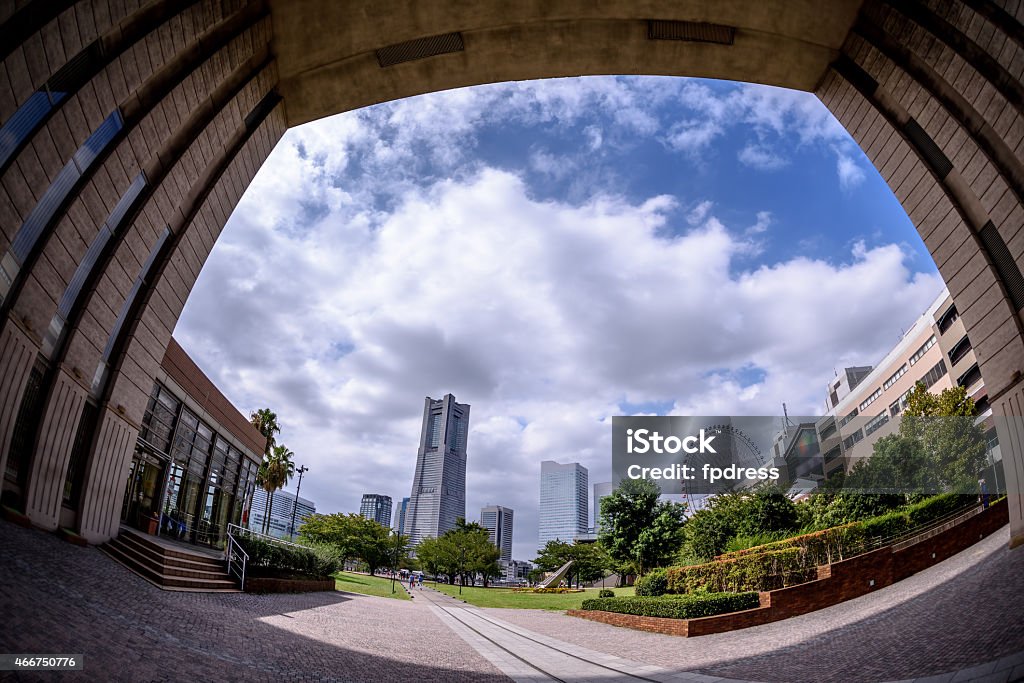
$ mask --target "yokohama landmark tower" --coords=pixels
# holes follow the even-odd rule
[[[465,517],[467,439],[470,405],[456,403],[454,395],[448,394],[439,400],[425,399],[420,441],[415,472],[408,508],[402,533],[409,536],[414,546],[425,538],[438,536],[455,526],[456,518]]]

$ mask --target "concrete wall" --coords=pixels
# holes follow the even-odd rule
[[[0,471],[10,453],[15,431],[31,446],[20,479],[3,485],[23,509],[28,491],[52,488],[67,468],[69,440],[89,402],[100,412],[91,443],[79,532],[97,542],[114,533],[126,466],[145,404],[178,316],[213,244],[247,185],[288,126],[377,102],[461,85],[580,74],[698,75],[781,85],[815,92],[861,145],[906,208],[945,277],[975,349],[995,413],[1019,416],[1000,432],[1010,489],[1013,539],[1024,540],[1022,406],[1024,361],[1021,310],[1024,305],[1024,159],[1022,9],[1016,0],[1004,4],[930,0],[903,3],[795,0],[663,1],[515,0],[423,4],[409,0],[150,0],[81,0],[69,3],[0,0],[0,139]],[[41,407],[21,412],[35,364],[43,373]],[[40,524],[52,520],[52,503],[44,496],[27,511]]]

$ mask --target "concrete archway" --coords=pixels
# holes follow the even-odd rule
[[[73,523],[89,541],[101,542],[116,534],[125,473],[156,372],[179,314],[218,234],[252,177],[288,127],[331,114],[410,95],[487,82],[587,74],[691,75],[757,82],[813,91],[851,133],[899,198],[939,267],[970,336],[996,415],[1014,416],[999,427],[1009,488],[1013,543],[1024,543],[1024,275],[1024,6],[997,0],[844,0],[824,6],[811,0],[641,1],[544,0],[434,3],[428,6],[409,0],[214,0],[123,2],[33,0],[0,3],[0,229],[0,473],[17,464],[18,478],[8,483],[35,524],[54,529],[61,521],[61,490],[70,475],[85,486]]]

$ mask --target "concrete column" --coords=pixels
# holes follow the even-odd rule
[[[44,414],[39,437],[30,465],[26,495],[26,513],[37,526],[52,530],[58,528],[64,485],[71,455],[86,399],[88,393],[81,380],[60,368]]]
[[[25,388],[38,347],[16,324],[7,324],[0,335],[0,490],[2,490],[12,435]]]
[[[1024,451],[1024,381],[1021,381],[993,401],[993,412],[997,420],[996,425],[1002,456],[1008,494],[1011,539],[1010,548],[1024,546],[1024,460],[1021,456]]]
[[[78,531],[89,543],[102,543],[117,535],[126,479],[138,433],[138,429],[113,410],[105,409],[101,416],[99,432],[87,470],[83,493],[83,505],[78,524]]]

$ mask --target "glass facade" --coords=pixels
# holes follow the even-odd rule
[[[561,464],[551,461],[542,461],[541,472],[539,517],[539,548],[543,548],[548,541],[556,540],[571,543],[577,538],[588,533],[588,470],[578,463]]]
[[[202,419],[162,384],[156,382],[147,407],[130,471],[122,513],[122,521],[142,530],[178,540],[219,548],[224,548],[228,523],[246,524],[258,465]]]

